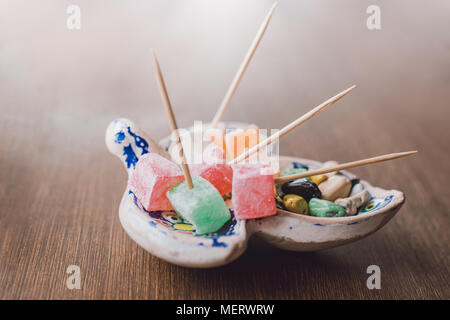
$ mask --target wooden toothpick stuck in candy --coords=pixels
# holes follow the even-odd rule
[[[192,178],[186,161],[181,141],[178,131],[178,128],[174,113],[173,112],[168,94],[162,74],[156,55],[155,51],[153,49],[152,52],[153,61],[155,66],[157,79],[160,89],[161,96],[163,100],[166,109],[168,113],[169,120],[172,132],[175,136],[176,142],[179,146],[181,162],[181,164],[188,188],[191,189],[193,188]]]
[[[192,178],[190,171],[185,159],[183,148],[178,132],[178,128],[160,68],[155,52],[152,51],[153,60],[155,65],[157,77],[161,93],[168,115],[172,130],[180,149],[181,163],[185,177],[185,181],[178,184],[166,192],[166,195],[174,209],[182,218],[193,224],[197,234],[204,234],[218,231],[231,217],[230,213],[219,191],[209,182],[205,179],[199,176]]]
[[[197,234],[205,234],[218,231],[231,217],[230,213],[221,195],[213,185],[203,178],[199,176],[193,177],[194,187],[190,190],[185,183],[181,183],[168,191],[167,196],[175,210],[182,218],[190,222],[194,227]]]

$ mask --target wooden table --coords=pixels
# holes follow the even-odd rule
[[[155,140],[167,136],[169,128],[154,76],[149,48],[157,50],[180,126],[189,126],[196,120],[211,120],[271,1],[192,2],[188,1],[113,3],[78,1],[81,9],[81,30],[67,30],[66,3],[0,2],[0,293],[2,299],[310,299],[450,299],[449,256],[450,161],[448,123],[450,115],[450,50],[448,1],[434,1],[426,7],[421,1],[377,1],[381,9],[381,30],[369,31],[366,26],[368,1],[324,2],[311,1],[280,1],[270,26],[225,116],[225,120],[237,120],[256,123],[262,128],[278,128],[340,91],[355,83],[359,88],[334,106],[282,139],[280,153],[323,161],[333,159],[342,162],[385,153],[418,149],[418,156],[351,170],[375,185],[405,191],[407,200],[397,217],[374,235],[355,243],[322,252],[300,253],[282,251],[251,238],[247,251],[236,261],[224,267],[206,270],[187,269],[166,263],[143,250],[126,235],[118,219],[119,202],[126,184],[126,175],[119,161],[107,152],[104,142],[104,132],[110,120],[121,116],[136,120]],[[374,264],[381,267],[381,290],[370,290],[366,288],[367,267]],[[81,272],[81,290],[69,290],[66,285],[68,265],[79,265]]]

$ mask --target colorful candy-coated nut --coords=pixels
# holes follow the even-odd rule
[[[324,175],[320,175],[312,176],[309,178],[317,185],[318,185],[323,182],[327,180],[328,178],[328,176],[323,174]]]
[[[283,204],[285,208],[289,211],[294,212],[299,214],[308,215],[309,213],[308,204],[306,200],[302,197],[295,194],[288,194],[283,197]]]
[[[309,202],[309,209],[310,213],[312,216],[321,217],[342,217],[347,215],[345,209],[340,206],[332,202],[326,200],[322,200],[317,198],[312,198]]]
[[[327,200],[333,202],[339,198],[345,198],[349,195],[351,188],[351,183],[349,179],[342,175],[337,174],[335,175],[329,176],[327,180],[321,183],[318,187],[322,194],[322,199]]]
[[[350,197],[346,198],[341,198],[336,200],[335,203],[336,204],[343,207],[347,214],[348,215],[354,215],[358,212],[358,208],[359,208],[369,201],[371,197],[368,191],[364,190],[359,193]]]
[[[289,168],[282,170],[281,175],[282,176],[284,176],[296,174],[306,172],[309,170],[302,167],[298,167],[300,168]],[[304,179],[310,180],[310,177],[308,177]]]
[[[290,182],[288,182],[282,185],[281,189],[284,194],[294,194],[298,195],[302,197],[308,202],[311,198],[322,198],[321,192],[318,187],[315,183],[309,180],[303,179],[298,179]]]

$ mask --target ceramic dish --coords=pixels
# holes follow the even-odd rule
[[[147,212],[141,205],[127,184],[119,209],[119,216],[122,226],[131,238],[150,253],[169,262],[183,266],[201,268],[215,267],[229,263],[239,257],[246,249],[248,239],[253,235],[260,237],[269,243],[282,249],[298,251],[314,251],[331,248],[352,242],[364,238],[384,226],[396,213],[405,201],[404,195],[401,191],[377,188],[362,180],[361,182],[372,196],[370,200],[357,215],[338,218],[323,218],[301,215],[281,210],[274,216],[246,221],[240,221],[234,218],[216,233],[205,235],[196,235],[191,224],[183,220],[172,211],[159,211]],[[119,157],[124,164],[130,176],[139,157],[152,149],[165,156],[169,141],[166,137],[159,146],[145,135],[134,123],[126,119],[117,119],[110,123],[106,133],[106,143],[110,152]],[[283,169],[299,162],[313,168],[321,167],[321,162],[298,158],[280,156],[280,168]],[[227,206],[233,216],[231,201],[227,201]],[[352,177],[352,173],[341,171],[346,175]]]

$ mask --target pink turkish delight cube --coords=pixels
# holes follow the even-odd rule
[[[233,166],[232,201],[236,218],[242,220],[260,218],[273,215],[276,213],[276,206],[274,196],[274,183],[272,171],[269,166],[262,164],[237,164]]]
[[[189,167],[193,176],[200,176],[211,183],[219,192],[222,195],[226,195],[232,192],[232,183],[233,171],[231,167],[226,164],[226,160],[225,155],[223,151],[213,144],[211,144],[203,151],[203,163],[199,164],[191,164]]]
[[[148,211],[169,210],[174,210],[166,195],[167,191],[178,184],[185,180],[181,169],[173,162],[155,153],[148,153],[140,157],[137,163],[136,168],[132,175],[130,183],[132,190],[144,208]]]

